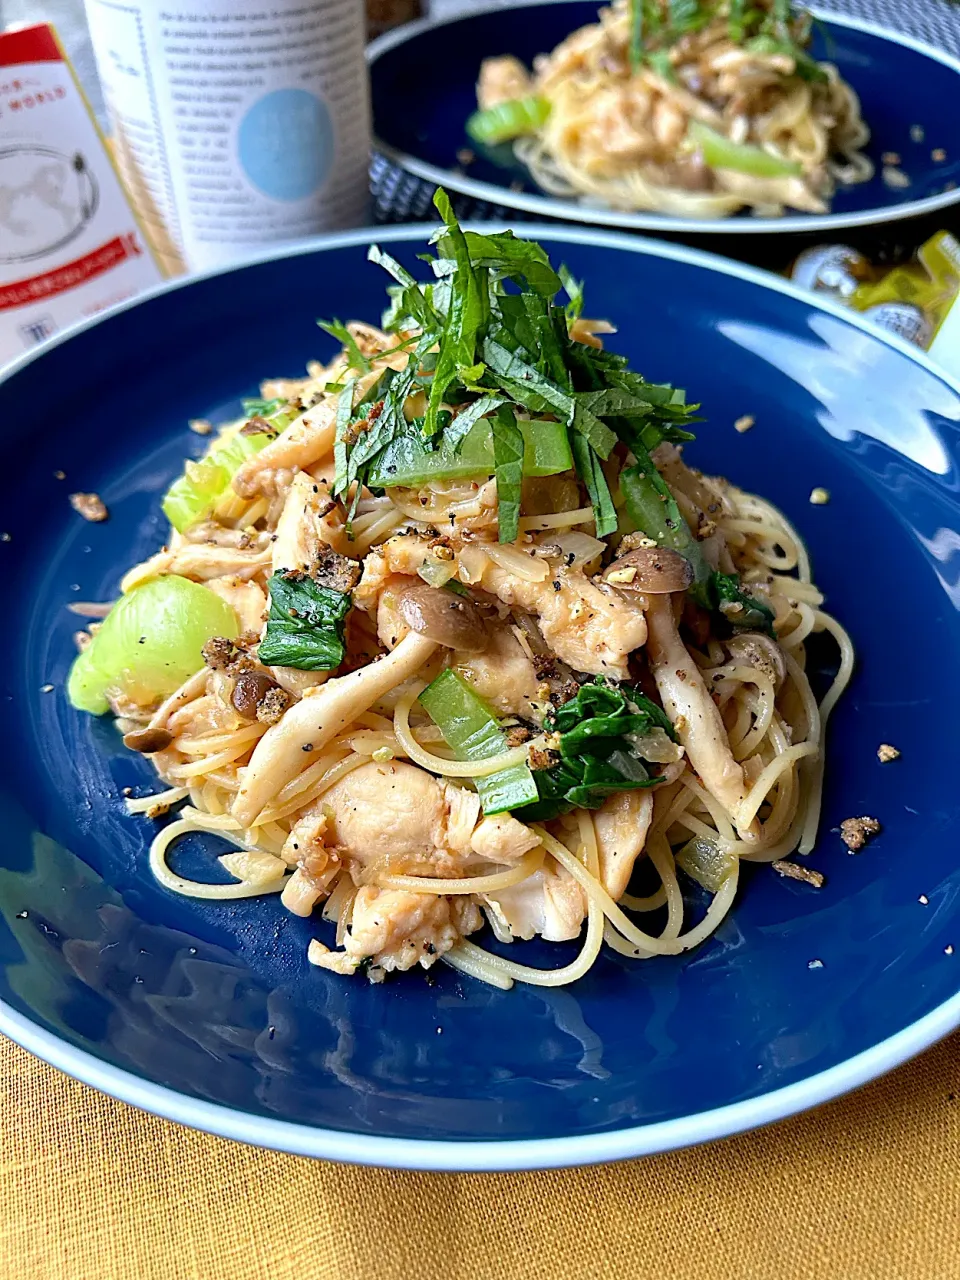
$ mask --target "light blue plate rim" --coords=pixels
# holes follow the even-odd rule
[[[877,209],[840,214],[796,214],[775,218],[746,218],[688,219],[640,211],[631,212],[585,206],[572,201],[513,191],[508,187],[472,179],[451,169],[440,168],[394,148],[374,135],[373,147],[400,168],[421,179],[475,199],[545,217],[625,230],[668,233],[749,235],[782,232],[827,232],[912,219],[960,203],[960,187],[924,198]],[[877,37],[912,50],[945,65],[960,76],[960,59],[925,42],[871,21],[809,6],[809,10],[816,19]],[[381,55],[426,31],[454,24],[468,17],[504,11],[504,4],[488,3],[472,7],[468,12],[406,24],[375,39],[367,48],[367,60],[371,67]],[[522,7],[575,3],[579,0],[520,0]]]
[[[112,1065],[46,1031],[6,1003],[0,1000],[0,1032],[44,1061],[104,1093],[163,1118],[222,1137],[291,1154],[364,1165],[441,1172],[502,1172],[578,1166],[650,1155],[709,1142],[770,1124],[839,1097],[899,1066],[960,1027],[960,991],[931,1012],[880,1043],[827,1070],[758,1097],[681,1118],[599,1134],[535,1140],[467,1141],[415,1140],[346,1133],[253,1115],[184,1095]],[[879,329],[838,304],[805,291],[774,274],[686,246],[589,228],[532,223],[517,225],[516,232],[526,238],[560,239],[672,260],[743,280],[831,315],[907,357],[960,395],[960,384],[914,345]],[[72,337],[157,296],[187,288],[192,282],[302,254],[366,244],[375,241],[423,241],[436,229],[433,223],[366,228],[306,239],[188,277],[165,282],[94,317],[69,327],[35,352],[28,352],[0,370],[0,384]],[[493,223],[465,223],[465,227],[489,232]]]

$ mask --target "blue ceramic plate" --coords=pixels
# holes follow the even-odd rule
[[[418,972],[376,987],[309,967],[306,942],[330,926],[289,916],[274,897],[224,905],[176,897],[156,885],[146,865],[151,821],[124,816],[122,788],[154,789],[152,767],[122,747],[112,723],[73,713],[63,694],[78,619],[66,609],[71,600],[112,598],[123,570],[164,540],[159,498],[187,456],[203,449],[187,418],[229,416],[262,375],[298,374],[308,359],[332,355],[332,342],[314,326],[317,315],[377,318],[383,299],[384,273],[367,263],[365,231],[158,290],[20,362],[0,385],[0,429],[8,474],[0,517],[0,574],[9,613],[0,637],[0,1030],[60,1067],[109,1093],[191,1125],[256,1143],[329,1158],[446,1169],[521,1168],[623,1157],[701,1141],[770,1121],[849,1089],[917,1052],[960,1022],[960,869],[953,727],[960,719],[960,581],[957,428],[960,394],[920,355],[767,275],[686,249],[601,233],[532,226],[551,254],[588,282],[589,311],[619,324],[615,345],[648,375],[687,387],[709,417],[691,454],[699,465],[773,498],[806,535],[819,583],[858,643],[859,673],[831,723],[823,832],[810,863],[828,876],[819,893],[761,867],[746,881],[732,916],[703,948],[681,958],[634,963],[609,952],[571,989],[497,991],[438,965],[433,986]],[[845,816],[878,815],[884,831],[859,857],[848,854],[834,829]],[[111,511],[109,523],[85,524],[67,504],[74,489],[100,492]],[[411,226],[381,237],[410,269],[429,229]],[[575,944],[521,944],[531,964],[566,964]],[[882,741],[901,748],[902,760],[882,766],[875,755]],[[830,489],[828,506],[809,505],[813,486]],[[757,420],[745,436],[731,426],[745,412]]]
[[[369,51],[376,146],[397,165],[422,179],[470,197],[540,216],[629,229],[687,233],[839,232],[844,228],[886,222],[931,212],[960,202],[960,63],[941,51],[870,23],[825,14],[815,30],[812,52],[819,59],[830,59],[858,94],[873,137],[867,149],[878,170],[870,182],[836,192],[829,215],[798,213],[779,218],[684,219],[650,212],[622,212],[545,195],[519,162],[496,163],[482,153],[464,170],[456,153],[471,144],[464,124],[476,106],[475,85],[482,60],[511,52],[529,66],[537,54],[548,52],[574,30],[596,20],[600,0],[548,0],[514,7],[500,6],[437,22],[426,21],[404,26],[374,41]],[[903,190],[887,187],[881,176],[883,153],[896,153],[911,185]],[[911,129],[921,126],[924,140],[915,142]],[[945,160],[932,158],[942,149]]]

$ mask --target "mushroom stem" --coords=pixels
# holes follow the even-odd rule
[[[754,842],[759,836],[759,826],[755,818],[743,829],[737,822],[737,815],[746,791],[743,769],[733,758],[726,730],[718,709],[711,697],[700,671],[683,644],[674,621],[672,599],[668,596],[653,596],[647,611],[648,636],[647,651],[651,668],[665,709],[694,768],[710,792],[717,798],[734,821],[741,839]]]
[[[316,753],[343,729],[393,688],[418,672],[437,647],[436,643],[411,631],[388,655],[356,671],[330,680],[314,694],[306,696],[286,713],[278,724],[269,729],[258,742],[233,805],[232,813],[244,828],[251,826],[268,803],[299,772],[308,756]]]
[[[243,497],[251,497],[256,493],[259,478],[265,471],[288,467],[304,469],[327,455],[333,448],[336,424],[336,399],[329,397],[318,405],[306,411],[278,437],[242,465],[233,477],[232,486],[235,492]]]

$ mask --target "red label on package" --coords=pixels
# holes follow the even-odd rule
[[[43,24],[0,34],[0,365],[61,330],[161,280],[160,272],[145,243],[102,140],[51,26]]]
[[[76,287],[109,270],[129,258],[137,258],[144,252],[134,233],[118,236],[83,257],[47,272],[0,287],[0,311],[46,298]]]

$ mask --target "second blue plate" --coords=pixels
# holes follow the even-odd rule
[[[597,0],[547,0],[536,3],[474,11],[450,20],[406,25],[376,40],[369,51],[376,147],[395,165],[418,178],[491,205],[546,217],[635,230],[742,235],[779,232],[820,232],[839,236],[844,230],[928,214],[960,202],[960,61],[913,39],[852,18],[824,15],[815,27],[813,56],[836,64],[842,77],[857,91],[872,138],[866,150],[877,168],[872,181],[836,192],[829,214],[794,213],[778,218],[740,216],[703,220],[679,218],[651,212],[625,212],[545,195],[518,161],[501,165],[480,154],[464,170],[457,153],[472,145],[465,131],[466,120],[476,107],[475,84],[484,58],[510,53],[529,66],[536,55],[548,52],[579,27],[597,20]],[[895,153],[910,185],[904,188],[889,187],[881,177],[884,153]]]

